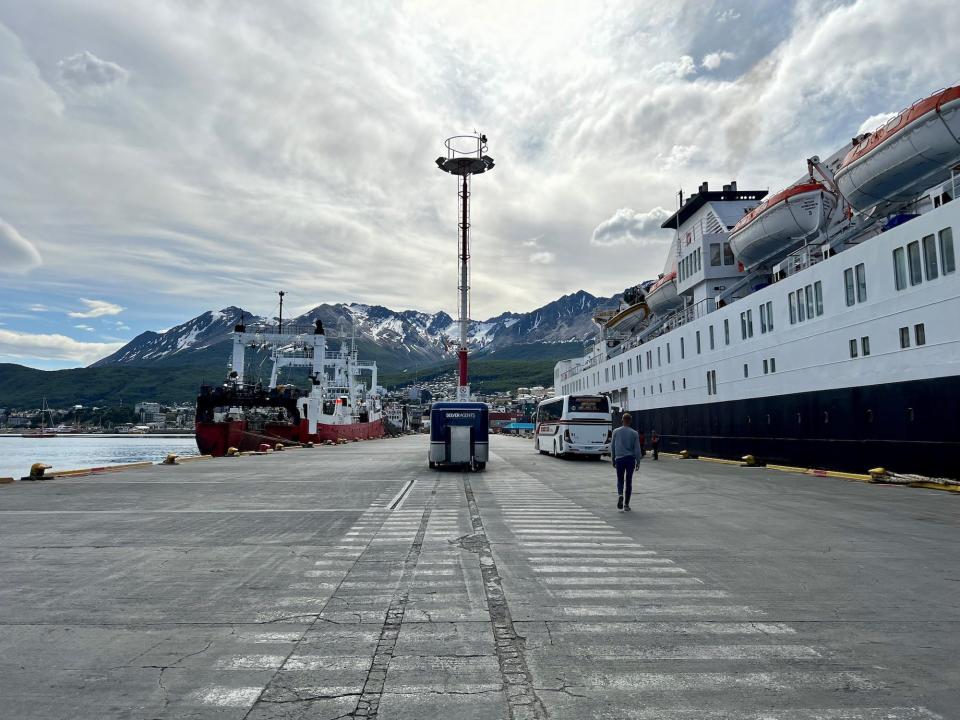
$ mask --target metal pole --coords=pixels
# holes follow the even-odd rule
[[[469,296],[468,273],[469,251],[469,175],[463,174],[461,196],[462,202],[460,268],[460,347],[458,351],[459,371],[459,384],[461,388],[467,386],[468,382],[467,349],[469,316]]]
[[[279,291],[279,304],[278,327],[278,331],[282,333],[282,319],[283,299],[285,292],[283,291]]]

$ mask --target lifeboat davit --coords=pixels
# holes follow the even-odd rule
[[[678,293],[676,281],[677,271],[671,271],[658,280],[648,291],[646,297],[646,303],[650,310],[656,314],[663,315],[675,309],[682,307],[683,299]]]
[[[845,157],[835,175],[837,186],[854,209],[865,210],[881,203],[892,204],[912,201],[922,191],[950,178],[950,168],[960,162],[960,86],[955,86],[938,92],[916,103],[855,145]]]
[[[766,260],[785,255],[801,243],[803,239],[821,229],[836,206],[836,197],[821,183],[816,181],[792,186],[769,198],[742,217],[730,233],[730,246],[737,259],[748,269]]]

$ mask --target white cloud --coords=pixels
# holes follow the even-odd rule
[[[876,130],[890,120],[899,114],[895,112],[881,112],[871,116],[862,122],[857,131],[857,134],[872,132]]]
[[[727,51],[712,52],[704,56],[701,65],[708,70],[714,70],[720,66],[723,62],[735,59],[736,55],[734,53]]]
[[[695,155],[697,148],[695,145],[673,145],[669,152],[666,156],[658,155],[658,160],[661,161],[664,169],[672,169],[688,165]]]
[[[542,265],[552,264],[555,260],[555,254],[552,252],[544,250],[540,250],[529,254],[529,261],[534,264],[544,264]]]
[[[608,247],[630,244],[653,247],[669,243],[672,231],[664,230],[659,226],[672,214],[667,210],[658,206],[647,212],[637,212],[628,208],[620,208],[609,218],[598,225],[594,230],[590,240],[591,244],[600,247]]]
[[[659,63],[652,68],[651,73],[653,77],[663,80],[682,79],[687,77],[696,73],[696,63],[692,57],[688,55],[683,55],[678,60],[672,61],[666,61]]]
[[[84,311],[73,311],[68,313],[68,316],[74,318],[93,318],[105,316],[116,315],[122,312],[125,308],[116,304],[101,300],[93,300],[84,298],[80,298],[80,302],[87,306],[88,309]]]
[[[45,305],[38,303],[34,303],[36,304],[31,304],[28,308],[28,310],[35,313],[39,313],[48,312],[49,308]]]
[[[0,329],[0,356],[20,359],[63,360],[75,361],[81,364],[88,364],[116,351],[124,344],[120,342],[111,343],[81,342],[61,334],[34,334]]]
[[[62,83],[74,90],[89,91],[101,93],[117,85],[125,83],[129,76],[129,72],[116,63],[101,59],[89,51],[84,51],[60,60],[57,65],[59,78]]]
[[[0,266],[0,272],[13,273],[24,273],[42,264],[41,256],[31,242],[26,239],[11,225],[0,218]]]
[[[82,324],[77,324],[73,326],[74,328],[84,330],[89,332],[93,332],[94,328],[88,325]]]

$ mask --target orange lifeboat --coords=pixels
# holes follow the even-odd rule
[[[951,168],[960,161],[960,85],[945,89],[919,101],[886,123],[883,127],[861,139],[844,158],[835,175],[838,187],[853,208],[862,211],[883,203],[889,205],[911,201],[922,191],[950,178]]]

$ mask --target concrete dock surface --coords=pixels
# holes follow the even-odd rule
[[[511,718],[686,720],[910,720],[960,717],[960,497],[935,491],[881,486],[677,459],[644,460],[636,480],[631,512],[618,512],[611,464],[539,457],[526,439],[494,436],[486,473],[427,470],[427,437],[417,436],[240,458],[225,458],[107,475],[0,486],[0,717],[13,719],[148,718],[456,718],[460,720]]]

